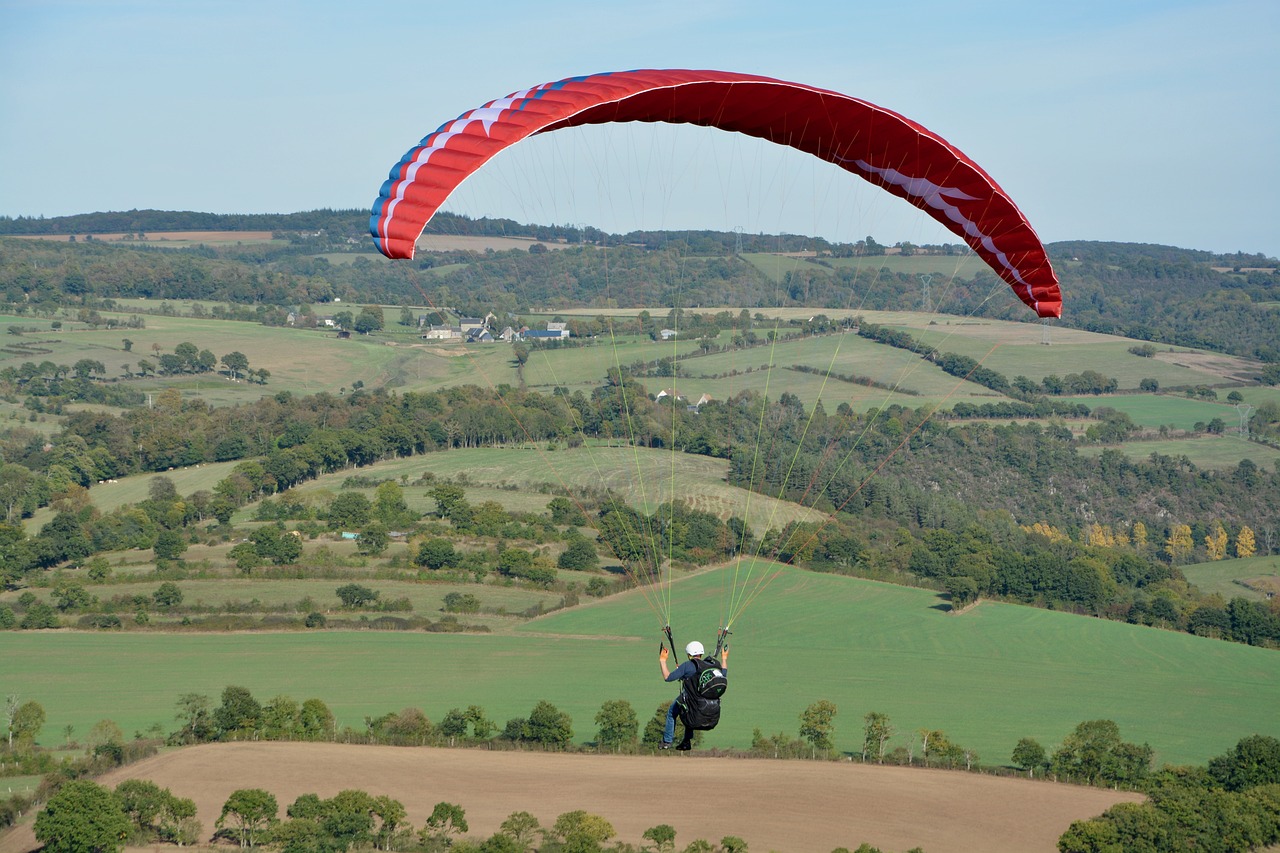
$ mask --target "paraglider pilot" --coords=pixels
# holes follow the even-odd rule
[[[668,667],[668,648],[663,644],[658,658],[665,682],[681,681],[681,691],[667,711],[661,749],[671,749],[677,716],[685,724],[684,737],[675,749],[685,751],[691,749],[693,732],[697,730],[710,730],[718,723],[720,712],[720,699],[727,686],[727,670],[728,646],[723,647],[720,660],[706,657],[702,643],[693,640],[685,647],[689,659],[671,672]]]

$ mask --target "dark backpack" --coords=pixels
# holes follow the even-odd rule
[[[694,659],[696,670],[694,674],[683,679],[683,689],[677,700],[680,706],[680,717],[687,730],[710,730],[717,726],[720,715],[720,698],[727,689],[727,678],[718,661],[713,658]]]
[[[692,693],[704,699],[720,699],[727,690],[727,677],[718,660],[714,658],[701,658],[693,660],[697,669],[694,675],[686,679],[686,688]]]

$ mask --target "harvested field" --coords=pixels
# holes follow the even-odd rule
[[[348,787],[391,796],[405,804],[410,822],[420,827],[439,801],[455,803],[464,808],[472,838],[488,838],[513,811],[528,810],[546,827],[564,812],[582,809],[609,819],[621,840],[638,844],[645,829],[666,822],[676,827],[678,848],[700,837],[716,842],[728,834],[744,838],[753,849],[812,853],[867,843],[893,851],[919,846],[930,853],[978,853],[1054,851],[1058,836],[1075,820],[1097,815],[1116,802],[1141,800],[1138,794],[974,774],[847,763],[718,758],[701,755],[617,756],[262,742],[199,746],[166,753],[112,773],[102,781],[113,786],[128,778],[148,779],[196,802],[205,833],[211,833],[227,795],[240,788],[261,787],[274,793],[282,811],[304,792],[327,798]],[[35,846],[29,824],[0,841],[0,853],[20,853]]]
[[[1163,352],[1156,352],[1153,358],[1172,364],[1197,370],[1214,375],[1227,382],[1247,383],[1255,381],[1261,370],[1261,365],[1243,358],[1219,353],[1185,351]]]

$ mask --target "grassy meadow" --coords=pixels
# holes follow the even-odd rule
[[[350,469],[324,475],[295,487],[290,493],[318,501],[330,500],[353,473],[375,480],[391,479],[403,482],[404,497],[411,511],[430,512],[437,507],[428,494],[431,486],[416,483],[426,473],[448,480],[465,474],[468,500],[474,505],[491,499],[510,511],[543,512],[552,495],[541,487],[566,488],[596,487],[614,489],[627,503],[649,512],[674,497],[683,498],[695,508],[722,516],[741,515],[758,534],[769,527],[780,527],[793,520],[820,520],[825,514],[727,484],[727,461],[703,456],[675,456],[668,450],[628,447],[610,447],[591,442],[580,447],[549,450],[541,446],[462,449],[389,460],[354,471]],[[88,499],[103,512],[146,499],[152,480],[159,476],[170,478],[180,495],[210,489],[239,463],[225,462],[165,472],[141,474],[91,486]],[[37,531],[54,516],[46,506],[24,522],[29,531]],[[234,520],[238,524],[253,518],[256,504],[238,510]],[[358,489],[373,499],[374,488]]]
[[[1227,434],[1218,436],[1208,435],[1182,439],[1160,439],[1128,441],[1117,445],[1085,445],[1078,448],[1080,454],[1086,456],[1100,455],[1104,449],[1117,450],[1133,460],[1148,459],[1153,453],[1173,457],[1185,456],[1198,467],[1206,469],[1234,468],[1244,459],[1249,459],[1259,466],[1268,468],[1280,462],[1280,450],[1259,444],[1241,440],[1237,435]]]
[[[1255,600],[1265,600],[1266,595],[1254,587],[1267,588],[1280,595],[1280,555],[1272,555],[1222,560],[1180,567],[1188,580],[1206,592],[1220,594],[1226,601],[1237,596]],[[1244,582],[1255,582],[1247,587]]]
[[[407,600],[412,609],[389,611],[389,615],[402,617],[419,616],[435,621],[444,615],[444,597],[452,592],[470,593],[480,599],[481,613],[459,615],[459,621],[497,631],[509,631],[523,619],[520,615],[533,608],[551,609],[559,604],[562,593],[508,584],[495,577],[494,582],[485,584],[443,581],[419,581],[356,576],[331,579],[308,578],[265,580],[242,576],[215,577],[177,581],[183,595],[182,608],[199,608],[209,612],[274,612],[296,615],[316,611],[336,619],[376,618],[378,613],[345,611],[334,590],[343,585],[354,582],[374,590],[383,602]],[[122,575],[123,582],[91,587],[92,593],[102,599],[139,596],[150,597],[162,582],[158,579],[129,580],[130,575]],[[166,615],[162,609],[152,608],[149,613],[151,624],[156,626],[179,621],[180,617]]]
[[[91,485],[88,494],[90,502],[102,512],[109,512],[129,504],[135,504],[147,499],[152,481],[158,477],[170,479],[179,494],[190,495],[198,490],[211,491],[218,482],[226,477],[239,462],[208,463],[159,473],[147,473],[134,475]],[[30,534],[36,532],[56,514],[51,507],[43,507],[23,522]]]
[[[785,273],[801,270],[830,268],[879,271],[887,269],[890,273],[925,274],[941,277],[935,284],[939,291],[944,289],[943,281],[948,278],[971,278],[974,274],[989,269],[976,255],[970,254],[954,256],[934,255],[919,255],[903,256],[899,254],[848,258],[821,258],[821,266],[803,257],[770,253],[743,253],[742,257],[775,282],[781,282]]]
[[[1280,735],[1280,658],[1274,651],[1027,607],[984,603],[960,615],[950,614],[935,593],[854,579],[762,566],[737,580],[754,598],[734,624],[731,686],[722,725],[707,737],[707,746],[748,746],[754,729],[797,735],[800,711],[821,698],[837,704],[837,748],[855,753],[861,746],[862,716],[871,711],[887,713],[896,730],[891,748],[919,728],[940,729],[990,764],[1005,764],[1018,738],[1030,735],[1051,749],[1081,720],[1113,718],[1127,740],[1151,743],[1160,762],[1202,763],[1250,733]],[[176,698],[187,691],[216,695],[228,684],[246,686],[261,702],[277,695],[326,700],[342,725],[362,729],[365,717],[416,705],[437,721],[450,708],[479,704],[501,725],[547,699],[573,716],[576,741],[592,739],[596,712],[605,700],[627,699],[643,720],[676,692],[659,680],[656,657],[659,628],[665,618],[644,595],[629,593],[532,620],[512,634],[476,635],[344,632],[215,635],[53,632],[0,634],[0,654],[6,661],[6,689],[40,701],[49,715],[42,740],[55,745],[69,724],[82,736],[96,720],[111,718],[129,734],[157,724],[170,731]],[[720,568],[676,581],[670,616],[678,642],[712,638],[733,570]]]
[[[550,451],[540,447],[462,449],[381,463],[360,470],[360,474],[376,478],[398,478],[402,473],[415,480],[427,471],[446,479],[465,473],[471,483],[487,484],[487,488],[466,487],[469,501],[495,500],[512,510],[543,511],[551,495],[537,491],[539,486],[611,488],[633,506],[651,512],[660,504],[675,497],[685,498],[693,507],[725,517],[739,514],[758,534],[771,526],[780,527],[794,519],[824,519],[824,514],[726,484],[727,461],[700,456],[675,456],[668,450],[601,446],[590,442],[578,448]],[[425,494],[429,487],[409,486],[403,491],[411,508],[421,511],[434,508],[434,502]],[[350,471],[324,476],[293,490],[297,493],[336,488]]]
[[[1239,416],[1233,405],[1169,394],[1117,394],[1103,395],[1066,396],[1060,399],[1082,403],[1092,409],[1107,407],[1127,413],[1136,425],[1152,429],[1167,426],[1174,430],[1191,431],[1197,422],[1207,423],[1216,418],[1221,419],[1233,434],[1239,426]]]

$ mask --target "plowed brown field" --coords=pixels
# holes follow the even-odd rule
[[[115,772],[101,781],[112,786],[128,778],[145,778],[195,801],[206,834],[211,834],[225,799],[237,788],[261,787],[273,792],[283,810],[304,792],[327,798],[348,787],[392,796],[405,804],[410,822],[420,827],[438,801],[463,806],[472,838],[488,838],[513,811],[530,811],[547,827],[563,812],[582,809],[610,820],[621,840],[638,844],[645,829],[664,822],[676,827],[678,850],[700,836],[716,843],[727,834],[744,838],[753,850],[816,853],[867,843],[896,852],[919,846],[929,853],[980,853],[1050,851],[1073,820],[1095,816],[1116,802],[1140,800],[1136,794],[965,773],[846,763],[719,758],[671,753],[654,756],[616,756],[288,743],[239,743],[193,747],[164,754]],[[19,853],[35,847],[29,824],[0,841],[0,853]]]

